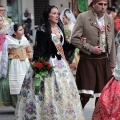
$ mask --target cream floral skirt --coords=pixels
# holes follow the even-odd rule
[[[50,58],[50,63],[54,66],[54,70],[51,76],[47,76],[41,84],[40,90],[38,95],[35,95],[34,89],[35,87],[35,79],[33,76],[34,73],[32,69],[30,68],[25,78],[22,86],[21,93],[19,96],[15,112],[15,120],[84,120],[82,108],[80,101],[80,97],[78,92],[74,78],[71,72],[68,64],[65,60],[61,59],[62,60],[57,60],[57,58]]]

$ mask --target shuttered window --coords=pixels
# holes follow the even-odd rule
[[[46,5],[47,6],[49,4],[49,0],[34,0],[34,15],[35,21],[35,25],[39,25],[40,23],[40,17]]]

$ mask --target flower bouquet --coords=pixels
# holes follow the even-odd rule
[[[35,87],[35,94],[39,94],[38,93],[40,89],[40,85],[43,80],[44,82],[44,77],[45,77],[50,74],[52,73],[53,69],[53,68],[45,59],[41,58],[40,57],[37,61],[33,61],[32,66],[33,70],[35,73],[35,80],[36,78]]]

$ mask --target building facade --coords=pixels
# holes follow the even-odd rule
[[[31,28],[33,32],[32,39],[33,39],[33,43],[35,43],[35,39],[36,29],[40,23],[41,15],[45,6],[50,5],[54,5],[59,8],[60,13],[61,13],[63,9],[67,8],[71,8],[71,9],[77,18],[77,14],[78,15],[80,11],[78,9],[78,0],[0,0],[0,5],[4,6],[6,9],[6,17],[12,18],[13,22],[20,23],[21,25],[22,21],[22,16],[26,8],[28,8],[30,13],[33,14],[34,18],[34,20],[32,22],[32,28]],[[111,5],[114,4],[116,3],[114,2],[118,0],[109,0],[109,6],[113,6]]]
[[[31,14],[32,13],[34,17],[33,23],[33,27],[35,25],[38,25],[40,20],[40,16],[45,6],[48,5],[48,4],[57,6],[60,11],[61,12],[64,8],[68,8],[69,6],[69,1],[67,0],[0,0],[0,5],[4,6],[6,9],[6,16],[10,18],[12,18],[13,21],[17,23],[22,23],[22,16],[26,8],[28,8]]]
[[[0,0],[0,4],[6,8],[6,15],[7,17],[12,18],[13,22],[20,23],[22,23],[22,16],[26,8],[30,9],[29,10],[33,15],[34,17],[34,7],[33,0]]]
[[[32,13],[34,17],[34,19],[32,25],[33,26],[39,25],[40,21],[40,17],[42,13],[45,6],[48,5],[48,4],[57,6],[60,12],[63,12],[61,11],[65,8],[71,8],[74,12],[75,13],[76,11],[77,6],[76,6],[77,2],[76,1],[78,0],[0,0],[0,5],[3,5],[7,10],[6,9],[7,13],[6,16],[12,18],[13,21],[18,23],[22,23],[22,16],[26,8],[28,8],[31,14]],[[116,0],[109,0],[109,6],[115,5],[114,4],[118,1]],[[75,5],[76,7],[74,7]]]

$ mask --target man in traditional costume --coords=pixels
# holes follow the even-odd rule
[[[72,36],[71,41],[73,45],[80,49],[80,53],[81,57],[80,62],[79,60],[76,76],[76,81],[79,91],[81,98],[80,97],[83,109],[84,107],[89,100],[91,96],[96,96],[96,102],[103,88],[110,79],[112,77],[112,73],[113,69],[115,66],[115,59],[116,55],[115,51],[114,34],[114,25],[113,21],[106,13],[107,6],[108,2],[107,0],[93,0],[89,6],[89,8],[86,12],[79,14],[78,18],[75,25]]]

